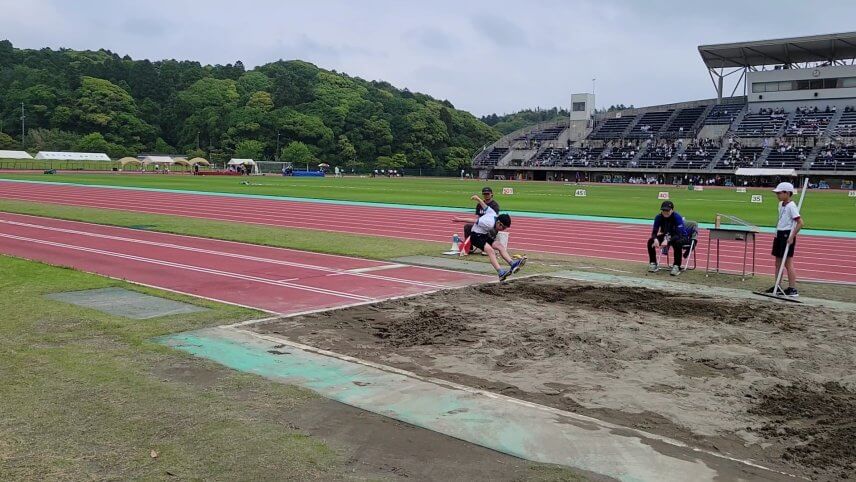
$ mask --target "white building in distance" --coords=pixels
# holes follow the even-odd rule
[[[34,159],[31,155],[25,151],[5,150],[0,150],[0,159]]]
[[[39,151],[34,159],[53,160],[82,161],[111,161],[110,157],[104,153],[94,153],[72,152],[61,152]]]

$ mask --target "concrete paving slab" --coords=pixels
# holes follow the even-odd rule
[[[396,258],[391,261],[400,263],[439,268],[466,271],[479,273],[494,274],[496,273],[495,269],[488,263],[474,261],[470,261],[465,258],[454,256],[437,257],[431,256],[420,256],[409,256]],[[481,257],[481,255],[472,255],[477,256]]]
[[[106,288],[100,289],[49,294],[44,297],[52,300],[59,301],[97,310],[113,315],[134,319],[141,320],[170,315],[193,313],[208,310],[206,308],[119,288]]]

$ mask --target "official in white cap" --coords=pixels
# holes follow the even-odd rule
[[[796,236],[804,224],[803,220],[796,205],[791,198],[795,191],[793,184],[788,182],[783,182],[778,184],[773,191],[779,200],[778,207],[777,233],[773,243],[772,254],[776,260],[776,274],[784,260],[788,278],[788,288],[783,291],[786,296],[799,297],[796,287],[796,274],[793,264],[796,246]],[[775,293],[777,287],[769,288],[768,293]]]

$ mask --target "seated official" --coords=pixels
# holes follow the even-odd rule
[[[687,230],[682,216],[674,210],[674,204],[670,201],[664,201],[661,206],[661,212],[655,217],[651,236],[647,243],[647,247],[649,259],[649,272],[655,272],[659,270],[657,259],[657,249],[667,249],[670,245],[673,249],[674,262],[670,274],[674,276],[680,275],[683,253],[683,246],[689,242]]]

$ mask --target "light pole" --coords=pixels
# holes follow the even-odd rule
[[[281,133],[277,130],[277,139],[275,156],[275,160],[278,162],[280,159],[280,137]]]
[[[25,144],[25,119],[26,117],[25,113],[24,102],[21,102],[21,139],[22,149],[25,149],[26,145]]]

